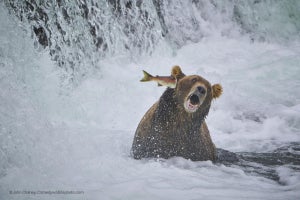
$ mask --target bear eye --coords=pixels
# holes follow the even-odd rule
[[[197,82],[197,78],[193,78],[192,81],[192,83],[196,83]]]

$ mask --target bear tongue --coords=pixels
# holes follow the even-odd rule
[[[187,100],[184,104],[184,106],[187,112],[195,112],[199,106],[197,103],[197,105],[193,105],[190,100]]]
[[[195,109],[193,108],[197,107],[189,102],[188,107],[191,109]]]

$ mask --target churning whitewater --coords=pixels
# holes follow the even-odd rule
[[[255,0],[245,2],[235,1],[129,1],[92,0],[68,2],[62,1],[39,3],[32,1],[12,1],[4,0],[0,6],[0,199],[194,199],[299,199],[300,181],[300,67],[300,4],[298,0],[274,1]],[[135,131],[142,116],[159,98],[165,89],[151,82],[138,82],[142,77],[142,70],[155,74],[168,75],[173,65],[179,65],[185,74],[199,74],[212,83],[222,83],[224,94],[213,103],[206,121],[213,141],[217,147],[234,152],[242,159],[236,163],[213,163],[209,161],[195,162],[181,158],[135,160],[129,155]]]

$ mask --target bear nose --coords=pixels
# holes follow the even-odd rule
[[[200,86],[197,87],[198,91],[202,94],[205,94],[206,91],[204,87]]]

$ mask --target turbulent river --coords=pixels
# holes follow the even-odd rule
[[[206,1],[196,0],[190,1],[168,0],[164,1],[120,0],[35,1],[27,0],[22,1],[4,0],[0,2],[0,199],[186,199],[300,199],[300,192],[300,8],[300,1],[294,0]],[[241,161],[232,163],[193,162],[179,157],[167,159],[134,160],[129,154],[135,130],[140,120],[149,107],[158,99],[165,89],[153,83],[141,83],[142,70],[161,75],[169,75],[172,65],[180,65],[185,74],[200,74],[212,83],[221,83],[225,93],[212,103],[210,112],[206,120],[213,140],[217,147],[236,153]]]

